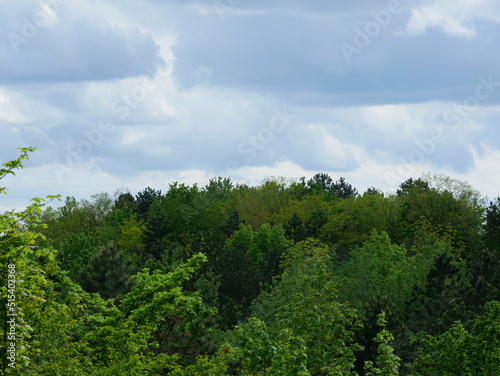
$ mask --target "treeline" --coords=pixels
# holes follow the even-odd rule
[[[309,179],[270,178],[258,186],[235,184],[228,179],[216,178],[203,187],[174,183],[161,190],[149,187],[135,194],[122,189],[113,196],[103,192],[83,201],[67,196],[62,206],[54,208],[38,198],[23,212],[4,213],[0,218],[3,348],[8,349],[9,313],[7,284],[9,265],[16,265],[16,356],[14,368],[7,352],[2,350],[3,375],[288,375],[496,375],[500,367],[500,197],[488,204],[469,184],[436,174],[403,181],[395,193],[387,194],[373,187],[361,193],[343,178],[336,180],[326,174],[317,174]],[[3,164],[0,178],[21,167],[31,149],[23,149],[20,159]]]

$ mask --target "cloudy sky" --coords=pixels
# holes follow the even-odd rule
[[[258,184],[268,176],[309,177],[318,172],[328,172],[336,180],[342,175],[361,192],[370,186],[393,192],[402,181],[431,171],[468,181],[483,194],[493,198],[500,195],[500,5],[497,0],[361,0],[357,1],[239,0],[3,0],[0,6],[0,162],[16,158],[20,146],[39,147],[16,177],[6,177],[0,185],[9,187],[9,195],[0,199],[0,211],[24,206],[29,198],[50,194],[73,195],[79,199],[125,187],[134,194],[148,186],[163,190],[173,181],[204,185],[213,176],[230,176],[234,181]]]

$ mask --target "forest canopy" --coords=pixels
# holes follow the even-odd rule
[[[97,192],[88,199],[53,196],[33,199],[24,210],[0,213],[0,312],[2,327],[1,353],[2,375],[172,375],[176,376],[263,375],[402,375],[443,376],[447,375],[494,376],[500,368],[500,197],[488,203],[468,183],[432,173],[402,181],[394,193],[385,193],[373,187],[361,193],[343,178],[319,173],[307,179],[269,178],[256,187],[217,177],[204,186],[173,183],[166,187],[147,187],[135,194],[123,189],[112,194]],[[17,172],[35,149],[22,147],[19,157],[0,166],[0,179]]]

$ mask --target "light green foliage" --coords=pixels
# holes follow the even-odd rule
[[[209,358],[208,356],[198,356],[194,363],[184,368],[178,364],[174,365],[169,375],[174,376],[223,376],[227,375],[228,367],[225,363],[222,357]]]
[[[41,310],[53,285],[50,276],[56,271],[56,252],[52,249],[37,246],[45,238],[39,231],[44,227],[39,218],[46,200],[39,198],[34,198],[29,206],[20,212],[12,211],[0,215],[0,299],[2,303],[0,309],[0,316],[2,331],[2,338],[0,342],[2,369],[4,373],[9,371],[6,349],[11,342],[7,333],[11,333],[11,327],[15,327],[15,343],[17,355],[14,369],[21,369],[29,365],[37,349],[36,344],[30,340],[34,331],[34,323],[45,314]],[[18,159],[5,163],[0,171],[0,179],[9,174],[14,174],[13,170],[23,167],[22,161],[28,158],[28,153],[33,152],[35,148],[21,148],[21,155]],[[15,269],[15,273],[10,279],[12,289],[8,290],[8,281],[12,265]],[[15,320],[15,325],[8,324],[7,320]],[[47,200],[52,200],[59,197],[50,195]],[[1,188],[0,192],[5,192],[6,188]],[[13,287],[13,277],[16,281]]]
[[[35,151],[37,148],[29,147],[19,148],[21,154],[17,159],[13,160],[7,162],[2,164],[0,168],[0,181],[8,175],[15,175],[15,170],[24,168],[23,161],[29,159],[29,154]],[[0,193],[7,194],[7,187],[0,187]]]
[[[127,252],[139,254],[143,253],[145,247],[144,242],[146,227],[143,223],[138,221],[135,217],[131,217],[121,226],[120,235],[118,241],[118,246],[122,249]]]
[[[151,336],[149,345],[158,353],[165,353],[170,355],[179,354],[185,358],[191,358],[203,349],[202,343],[205,339],[207,327],[217,311],[205,305],[198,293],[187,294],[183,292],[182,283],[190,278],[193,273],[207,258],[202,254],[194,254],[185,264],[181,264],[172,271],[167,273],[157,270],[151,273],[146,268],[133,277],[134,284],[132,289],[123,299],[122,310],[127,317]]]
[[[206,257],[202,254],[196,254],[188,262],[169,273],[164,273],[160,270],[156,270],[151,274],[147,268],[143,270],[134,276],[134,286],[131,292],[126,295],[123,300],[122,305],[123,312],[140,325],[143,325],[150,329],[155,329],[166,312],[174,311],[178,309],[175,304],[179,304],[184,300],[197,304],[200,300],[196,297],[185,297],[180,286],[183,281],[189,279],[191,275],[194,271],[201,263],[206,261]]]
[[[294,338],[297,344],[301,343],[305,348],[307,370],[313,375],[349,375],[353,374],[354,352],[360,348],[352,342],[354,333],[359,327],[355,311],[347,306],[338,302],[336,298],[336,289],[329,271],[329,250],[311,241],[297,244],[289,251],[285,263],[285,269],[279,281],[270,293],[262,295],[255,304],[253,312],[256,316],[264,319],[268,326],[271,340],[276,341],[283,332]]]
[[[331,259],[332,249],[315,240],[309,239],[288,249],[282,258],[282,264],[283,272],[276,281],[271,291],[263,292],[254,302],[252,309],[252,314],[266,321],[273,320],[275,316],[282,307],[290,302],[290,297],[296,293],[302,291],[303,287],[311,285],[311,278],[316,278],[315,273],[319,262],[323,264],[322,268],[331,263]],[[336,289],[334,294],[336,297]]]
[[[311,374],[307,369],[307,359],[306,348],[303,339],[292,334],[292,330],[288,329],[284,329],[277,333],[271,333],[264,322],[254,317],[249,320],[246,324],[241,326],[236,329],[238,335],[241,341],[241,346],[236,351],[237,356],[241,357],[243,370],[248,372],[252,375],[262,375],[285,376],[291,375],[304,376],[310,376]]]
[[[394,349],[391,345],[390,342],[394,340],[393,335],[388,331],[385,328],[387,324],[385,318],[385,313],[378,314],[378,319],[377,324],[381,329],[375,338],[375,342],[379,343],[378,350],[377,349],[378,354],[375,368],[371,361],[366,361],[365,364],[367,371],[366,376],[373,376],[377,375],[384,376],[399,376],[399,367],[402,360],[394,354]]]
[[[2,304],[0,308],[3,335],[0,343],[3,374],[24,375],[50,374],[56,376],[77,375],[127,375],[160,374],[167,369],[180,368],[176,361],[186,354],[173,352],[169,355],[160,345],[177,339],[173,336],[160,337],[168,332],[161,326],[167,322],[172,324],[171,332],[182,333],[179,350],[183,351],[192,339],[203,339],[202,331],[205,318],[214,313],[194,294],[184,294],[181,285],[205,259],[203,255],[196,255],[185,264],[168,274],[141,272],[136,279],[136,288],[124,299],[123,312],[111,302],[104,302],[99,296],[86,293],[60,271],[54,250],[42,246],[46,239],[40,232],[47,226],[40,221],[44,200],[38,198],[22,212],[9,212],[0,215],[0,287]],[[7,313],[16,313],[16,363],[14,368],[8,367],[6,356]],[[107,212],[106,197],[97,197],[93,206],[96,221],[101,222]],[[16,280],[15,289],[15,305],[5,303],[10,299],[14,299],[12,290],[7,289],[8,265],[15,265]],[[77,206],[69,200],[60,218],[71,216]],[[3,175],[10,169],[20,165],[19,161],[15,163],[7,163]],[[198,342],[194,341],[196,349],[202,349]],[[171,346],[168,350],[176,350]]]
[[[283,331],[286,327],[295,335],[303,339],[307,349],[308,363],[308,368],[311,374],[334,375],[347,375],[351,373],[355,359],[354,352],[358,347],[350,343],[357,325],[355,311],[336,301],[336,287],[333,283],[321,259],[317,259],[309,263],[311,274],[304,275],[305,278],[301,284],[301,290],[294,293],[287,304],[279,308],[276,318],[275,326]]]
[[[0,358],[3,375],[99,376],[144,375],[195,376],[310,376],[339,375],[493,376],[500,370],[500,307],[498,291],[498,201],[485,211],[480,195],[466,183],[433,174],[403,182],[395,195],[384,195],[372,188],[362,196],[342,178],[336,182],[326,174],[316,174],[311,180],[298,182],[272,177],[256,187],[233,185],[229,179],[213,178],[205,188],[172,183],[165,193],[148,188],[134,198],[127,190],[118,191],[114,200],[105,192],[80,201],[68,196],[62,207],[43,209],[48,199],[34,198],[26,209],[0,214]],[[20,148],[20,157],[0,166],[0,179],[15,174],[35,148]],[[7,315],[15,313],[16,367],[8,367],[7,347],[11,342]],[[15,265],[15,286],[6,282]]]
[[[480,376],[472,372],[472,360],[470,359],[466,349],[472,345],[472,337],[465,329],[462,324],[457,323],[442,335],[436,338],[430,337],[420,351],[417,362],[417,366],[420,375],[451,376]]]
[[[472,332],[474,336],[474,346],[472,350],[475,357],[475,363],[477,375],[493,374],[500,369],[500,301],[491,301],[485,304],[483,315],[479,316],[474,324]]]
[[[483,314],[476,321],[471,332],[467,331],[461,323],[457,322],[448,331],[437,337],[429,336],[419,352],[416,367],[419,375],[452,376],[489,376],[497,374],[500,367],[500,302],[492,301],[485,305]]]
[[[360,314],[365,315],[375,309],[381,309],[392,315],[401,315],[405,303],[411,296],[412,290],[417,286],[422,286],[432,264],[434,257],[438,254],[446,251],[447,247],[437,244],[427,244],[421,247],[415,256],[408,256],[405,247],[392,244],[386,231],[379,234],[373,232],[371,238],[362,246],[352,250],[347,261],[338,265],[335,272],[339,287],[339,298],[343,301],[349,302],[359,309]]]
[[[167,274],[159,272],[150,275],[146,269],[138,275],[136,287],[124,297],[122,309],[110,301],[105,301],[97,295],[85,293],[80,287],[68,279],[61,280],[61,294],[58,298],[53,291],[51,298],[45,305],[43,311],[47,313],[36,324],[36,330],[33,338],[45,351],[39,352],[30,365],[22,374],[27,375],[49,374],[57,376],[76,375],[90,375],[95,376],[164,374],[167,370],[179,372],[179,375],[189,375],[191,369],[222,370],[223,362],[219,359],[214,359],[213,364],[206,358],[201,358],[185,371],[182,364],[186,362],[186,357],[193,360],[197,350],[203,348],[200,344],[204,337],[205,318],[214,312],[204,305],[196,295],[184,294],[180,285],[205,258],[201,255],[197,255],[186,264]],[[56,300],[64,300],[63,304],[56,303]],[[59,346],[51,347],[51,343]]]
[[[33,330],[31,334],[30,343],[32,351],[30,362],[20,367],[19,374],[29,376],[50,374],[56,376],[63,376],[69,373],[73,375],[87,375],[88,368],[91,364],[91,360],[88,354],[88,344],[73,332],[78,326],[78,317],[82,300],[80,295],[81,289],[66,277],[58,276],[59,282],[45,287],[47,294],[39,309],[38,313],[31,323]],[[57,294],[56,289],[62,292]]]
[[[339,266],[338,272],[339,293],[341,300],[350,302],[362,312],[366,312],[376,307],[392,310],[396,306],[401,306],[405,298],[409,296],[411,286],[405,280],[408,263],[406,257],[406,251],[404,247],[391,244],[387,233],[378,234],[374,232],[371,238],[364,245],[351,251],[348,261]]]
[[[289,242],[284,238],[283,229],[279,226],[270,226],[269,224],[265,224],[259,227],[258,231],[254,232],[250,226],[240,225],[240,229],[232,236],[228,243],[230,247],[241,247],[252,257],[254,261],[259,262],[266,261],[267,263],[279,260],[280,255],[282,254],[289,244]]]

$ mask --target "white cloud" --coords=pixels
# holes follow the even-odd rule
[[[420,35],[425,34],[429,28],[436,28],[441,29],[446,35],[467,38],[472,38],[477,35],[476,24],[480,21],[487,21],[500,22],[500,7],[497,1],[491,0],[435,0],[432,6],[425,5],[413,7],[410,12],[411,13],[406,25],[406,33],[411,36]]]
[[[126,146],[137,144],[146,138],[148,134],[145,131],[133,129],[129,129],[124,132],[124,133],[122,137],[122,143],[125,147]]]
[[[0,47],[0,78],[5,83],[0,89],[0,163],[11,159],[16,146],[38,145],[39,149],[30,159],[30,179],[14,183],[11,195],[37,196],[57,192],[83,197],[104,190],[110,192],[125,185],[135,192],[149,186],[163,188],[171,181],[203,184],[220,171],[241,182],[259,183],[267,176],[309,177],[318,172],[330,172],[335,179],[342,175],[361,191],[371,186],[394,190],[401,181],[431,170],[475,180],[486,187],[481,169],[493,175],[500,138],[496,125],[500,110],[496,85],[489,99],[462,116],[459,129],[450,133],[451,123],[444,118],[447,111],[458,111],[476,88],[478,75],[500,81],[496,54],[499,7],[495,1],[414,1],[400,14],[348,65],[342,58],[338,43],[353,40],[356,27],[373,18],[370,11],[387,7],[387,1],[332,2],[328,1],[309,3],[283,0],[244,2],[222,21],[216,14],[201,14],[186,2],[75,0],[50,19],[55,21],[28,43],[22,62],[9,46]],[[20,2],[8,1],[0,21],[5,30],[20,30],[23,16],[39,8],[35,0]],[[296,117],[288,126],[248,154],[249,142],[270,127],[275,110],[284,108]],[[448,138],[422,157],[418,158],[434,131],[442,127]],[[63,168],[76,148],[87,151],[89,142],[95,143],[59,180],[54,168]],[[96,130],[103,118],[110,118],[116,126],[112,131],[90,141],[85,134]],[[158,84],[154,90],[141,90],[157,61],[167,64],[157,72]],[[408,35],[421,35],[413,40],[393,37],[395,29],[405,26]],[[392,171],[398,182],[388,182],[384,174]]]
[[[299,178],[303,176],[307,177],[311,176],[311,172],[304,169],[301,166],[290,161],[283,162],[279,162],[264,166],[243,166],[231,171],[230,174],[225,175],[226,177],[230,177],[234,182],[245,183],[252,185],[257,185],[263,182],[266,178],[275,177]]]
[[[421,35],[426,33],[429,28],[434,27],[441,28],[447,35],[471,38],[476,36],[476,32],[473,26],[467,27],[464,26],[465,20],[463,15],[449,14],[447,9],[435,7],[423,7],[419,9],[412,9],[411,14],[406,27],[409,35]]]
[[[81,0],[71,2],[56,0],[49,3],[30,0],[21,2],[8,0],[3,6],[0,18],[6,38],[1,38],[0,47],[6,58],[0,59],[0,82],[11,84],[42,81],[59,82],[85,80],[104,80],[143,74],[147,65],[161,65],[163,60],[158,56],[159,49],[150,33],[141,31],[136,25],[120,26],[112,21],[116,10],[102,2],[97,3]]]
[[[457,175],[458,178],[462,180],[466,180],[483,195],[488,197],[491,200],[500,197],[500,190],[497,188],[500,187],[500,148],[492,149],[488,147],[484,147],[483,150],[487,152],[480,154],[477,150],[473,150],[475,163],[475,168],[464,174]],[[447,170],[445,173],[450,174]],[[451,173],[452,176],[456,174]]]
[[[26,119],[24,115],[20,112],[18,107],[14,104],[12,98],[9,94],[4,92],[0,89],[0,121],[4,121],[10,123],[18,123],[22,122]]]

